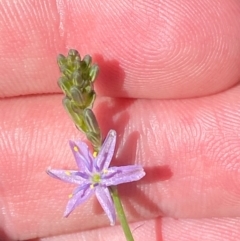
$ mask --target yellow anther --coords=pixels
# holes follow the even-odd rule
[[[71,176],[71,173],[69,171],[65,171],[65,174],[69,176]]]
[[[93,189],[94,187],[93,183],[92,185],[91,183],[90,188]]]
[[[75,147],[73,148],[75,152],[78,152],[79,150],[77,146],[73,146]]]
[[[96,157],[98,153],[95,151],[94,153],[93,151],[93,156]]]
[[[108,172],[107,168],[106,170],[105,168],[103,171],[104,174],[107,174]]]
[[[69,197],[69,199],[73,197],[73,194],[71,194],[67,197]]]

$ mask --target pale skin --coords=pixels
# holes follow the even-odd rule
[[[77,131],[61,105],[62,95],[56,83],[60,73],[55,61],[58,53],[66,54],[69,48],[77,49],[83,55],[89,53],[100,66],[100,74],[96,81],[95,89],[99,96],[94,108],[104,135],[112,128],[118,132],[116,157],[111,164],[118,165],[138,163],[143,165],[147,174],[140,182],[122,185],[119,190],[136,241],[148,240],[179,241],[199,240],[219,241],[223,240],[238,241],[240,236],[240,85],[240,0],[194,1],[118,1],[113,0],[103,1],[35,1],[26,0],[17,2],[2,0],[0,4],[0,74],[0,208],[0,240],[36,240],[41,241],[74,240],[124,240],[120,226],[109,227],[109,222],[94,197],[79,207],[67,218],[62,217],[68,197],[75,186],[50,178],[45,172],[48,166],[60,169],[76,168],[68,143],[68,139],[84,139],[83,135]]]

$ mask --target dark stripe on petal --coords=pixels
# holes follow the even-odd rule
[[[99,186],[95,188],[95,190],[96,196],[100,204],[107,215],[110,221],[110,224],[113,225],[115,224],[116,220],[116,214],[114,205],[109,191],[107,187],[105,187]]]
[[[88,147],[84,142],[78,141],[69,141],[70,146],[74,156],[80,172],[92,172],[93,168],[93,157],[90,152]]]
[[[108,173],[102,178],[101,183],[103,185],[109,186],[121,184],[139,180],[145,175],[145,173],[141,165],[130,165],[128,166],[115,167],[111,167],[108,169]],[[111,174],[115,173],[114,174],[114,175]]]
[[[82,182],[86,179],[84,179],[80,176],[76,176],[76,173],[79,171],[66,170],[50,169],[48,169],[47,172],[47,174],[54,178],[58,179],[65,182],[78,184],[82,184]]]
[[[94,192],[94,189],[92,189],[89,187],[91,186],[86,184],[81,187],[78,188],[74,190],[74,194],[73,195],[68,202],[64,215],[66,217],[79,205],[86,201],[87,199],[91,197],[91,196]]]
[[[110,130],[106,138],[98,155],[96,158],[96,162],[99,169],[100,170],[106,169],[108,168],[113,156],[116,143],[116,135],[117,135],[115,130]]]

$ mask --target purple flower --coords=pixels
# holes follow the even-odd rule
[[[109,167],[111,161],[113,156],[116,142],[116,133],[114,130],[110,130],[105,140],[97,157],[94,157],[90,152],[87,145],[83,142],[79,141],[70,141],[70,146],[74,155],[78,167],[78,171],[70,170],[63,170],[49,169],[47,172],[50,176],[70,183],[78,184],[78,186],[69,197],[70,199],[67,205],[64,215],[66,217],[79,205],[82,203],[95,193],[98,200],[110,221],[111,225],[115,225],[116,216],[115,209],[108,187],[120,184],[140,180],[145,174],[145,173],[141,165],[133,165],[117,167]]]

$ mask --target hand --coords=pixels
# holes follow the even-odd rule
[[[48,166],[61,169],[76,167],[68,143],[68,139],[82,139],[83,135],[77,131],[61,105],[62,94],[56,84],[59,73],[55,57],[60,53],[67,54],[68,48],[75,48],[83,55],[89,53],[100,66],[100,74],[96,81],[96,91],[99,96],[95,106],[95,112],[104,134],[112,127],[119,135],[118,139],[115,164],[141,163],[148,173],[142,181],[119,186],[119,191],[136,240],[190,241],[205,240],[214,241],[229,240],[238,241],[240,234],[240,100],[239,96],[240,56],[240,4],[238,0],[202,1],[97,1],[12,1],[2,0],[0,7],[0,69],[1,73],[0,84],[0,171],[0,226],[1,240],[25,240],[38,238],[42,241],[69,240],[125,240],[120,227],[108,227],[108,220],[94,198],[79,207],[67,218],[62,217],[68,196],[75,187],[50,178],[45,172]]]

